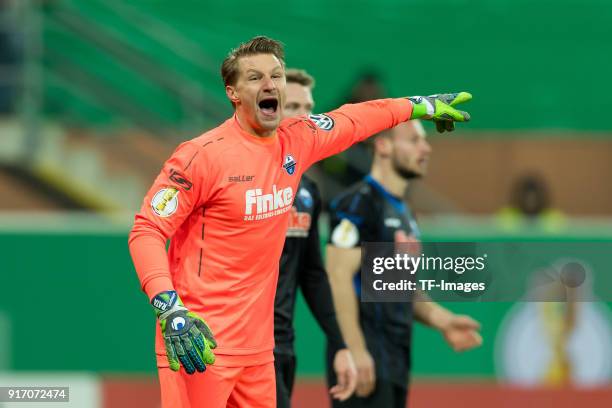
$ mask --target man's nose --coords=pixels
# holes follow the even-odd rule
[[[263,88],[263,89],[267,91],[276,89],[276,84],[271,77],[266,76],[264,79]]]

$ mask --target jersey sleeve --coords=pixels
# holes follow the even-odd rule
[[[407,99],[383,99],[354,104],[344,105],[338,109],[325,114],[308,115],[308,120],[313,136],[305,139],[306,147],[306,163],[307,167],[318,161],[347,149],[352,145],[380,132],[386,129],[391,128],[402,122],[409,120],[412,110],[412,103]]]
[[[329,243],[340,248],[356,248],[361,246],[362,242],[372,242],[376,241],[376,233],[377,223],[375,219],[377,212],[372,206],[367,196],[358,192],[352,192],[354,193],[343,195],[331,201],[329,214],[330,216],[330,228]]]
[[[141,209],[136,215],[134,224],[129,236],[129,248],[142,288],[147,294],[151,298],[161,291],[173,289],[166,251],[166,242],[191,214],[194,210],[205,203],[208,190],[206,164],[201,147],[191,142],[187,142],[180,145],[166,162],[144,199]]]

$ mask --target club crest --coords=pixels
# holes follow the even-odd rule
[[[295,173],[296,163],[296,162],[292,155],[288,154],[287,156],[286,154],[283,164],[283,168],[286,170],[289,175],[293,175]]]

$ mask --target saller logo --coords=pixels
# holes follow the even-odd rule
[[[272,189],[272,193],[264,194],[260,188],[246,190],[245,195],[245,213],[244,220],[258,220],[272,217],[286,212],[291,209],[293,198],[293,191],[291,187],[277,189],[277,185],[273,185]]]

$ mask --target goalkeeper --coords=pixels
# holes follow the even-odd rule
[[[129,237],[130,251],[143,289],[151,300],[159,321],[156,344],[163,407],[276,407],[276,394],[273,358],[274,338],[274,302],[280,255],[283,247],[292,202],[297,193],[301,176],[313,163],[340,152],[372,135],[415,117],[427,118],[437,122],[438,130],[452,130],[455,121],[467,121],[468,115],[451,107],[448,101],[469,100],[469,94],[439,97],[386,99],[344,106],[327,114],[281,120],[286,87],[284,53],[281,43],[265,37],[256,37],[232,51],[224,61],[221,70],[227,96],[236,113],[220,126],[180,145],[168,160],[146,196]],[[172,239],[167,253],[166,239]]]

